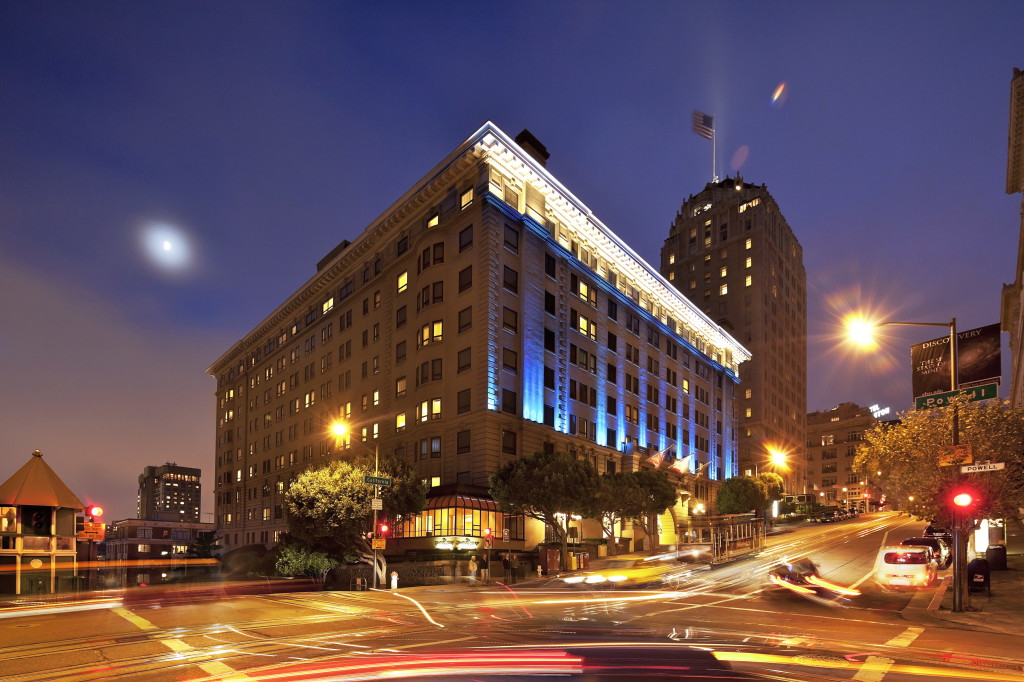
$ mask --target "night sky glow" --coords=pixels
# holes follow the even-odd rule
[[[910,408],[909,345],[932,338],[926,329],[890,327],[869,356],[838,341],[843,316],[864,309],[877,317],[940,322],[955,316],[964,330],[998,321],[1001,284],[1014,278],[1019,198],[1004,194],[1009,83],[1013,67],[1024,67],[1024,2],[978,3],[521,2],[512,5],[245,1],[148,3],[11,0],[0,5],[0,292],[0,477],[9,476],[38,448],[84,502],[105,506],[107,520],[134,517],[137,478],[143,467],[171,461],[204,469],[204,512],[212,512],[215,383],[203,370],[314,273],[316,262],[341,241],[357,235],[441,159],[489,119],[512,135],[528,127],[552,153],[547,169],[641,256],[655,265],[676,210],[711,178],[712,144],[689,130],[693,110],[715,115],[719,174],[739,172],[747,182],[767,184],[804,248],[808,282],[809,409],[827,409],[842,401]]]

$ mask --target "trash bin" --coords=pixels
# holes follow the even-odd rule
[[[1007,570],[1007,558],[1006,547],[1003,545],[988,545],[986,552],[986,558],[991,570]]]
[[[967,570],[967,576],[968,588],[970,592],[979,592],[985,590],[990,590],[990,569],[988,561],[985,559],[977,558],[968,563]]]

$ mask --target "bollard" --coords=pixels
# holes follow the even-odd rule
[[[397,571],[393,571],[390,573],[391,583],[391,590],[398,590],[398,575]]]

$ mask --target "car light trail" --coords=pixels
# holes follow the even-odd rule
[[[388,593],[400,597],[404,598],[414,603],[429,622],[440,628],[446,627],[434,620],[420,602],[406,595],[396,592],[391,592],[387,590],[382,590],[378,589],[373,591]]]

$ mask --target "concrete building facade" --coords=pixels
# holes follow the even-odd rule
[[[740,369],[742,383],[738,400],[740,470],[747,475],[772,470],[784,476],[790,494],[806,491],[805,456],[807,364],[806,276],[801,246],[766,186],[747,183],[738,177],[707,184],[702,191],[684,201],[662,249],[660,271],[713,321],[738,339],[753,355]],[[772,464],[781,454],[787,465]]]
[[[1020,221],[1018,228],[1017,258],[1013,282],[1002,287],[1000,330],[1010,333],[1011,375],[1009,383],[1008,397],[1012,406],[1018,409],[1024,407],[1024,313],[1024,71],[1014,68],[1011,82],[1007,161],[1006,194],[1021,194]]]
[[[808,491],[818,496],[818,502],[828,506],[838,505],[866,511],[868,504],[876,504],[878,492],[870,487],[870,478],[853,472],[853,464],[857,449],[863,440],[864,433],[878,423],[870,408],[851,403],[843,403],[829,410],[814,412],[807,415],[806,469]]]
[[[197,523],[201,521],[201,470],[197,468],[181,467],[174,463],[167,463],[160,466],[147,466],[138,478],[137,517],[140,519]]]
[[[489,122],[449,155],[350,242],[344,241],[317,264],[317,273],[207,369],[217,381],[216,520],[226,550],[246,544],[273,544],[287,528],[285,493],[297,475],[328,460],[374,450],[407,460],[431,487],[427,510],[396,527],[398,549],[437,546],[478,547],[485,527],[499,537],[508,528],[511,548],[531,548],[544,539],[536,524],[501,515],[486,493],[489,475],[510,459],[545,449],[565,450],[591,462],[600,471],[629,471],[661,460],[652,456],[671,450],[679,464],[689,454],[689,470],[669,472],[687,493],[664,523],[664,542],[675,538],[675,520],[699,500],[711,503],[714,483],[737,472],[735,395],[739,366],[750,354],[639,257],[546,169],[547,150],[525,131],[515,141]],[[351,436],[335,439],[327,430],[337,419],[349,423]]]

